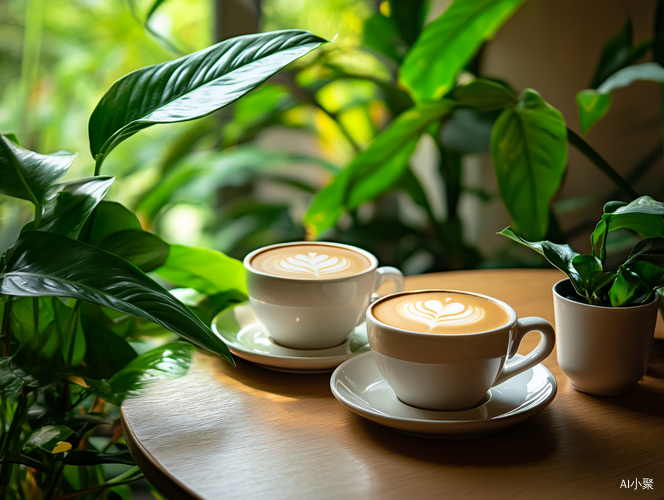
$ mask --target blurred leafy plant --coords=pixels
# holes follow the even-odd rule
[[[18,146],[15,135],[0,135],[0,196],[28,201],[35,215],[0,259],[0,319],[3,354],[0,360],[0,497],[4,499],[99,497],[125,498],[124,484],[141,476],[122,441],[116,407],[127,397],[139,392],[153,381],[185,375],[193,357],[194,345],[171,341],[169,331],[234,363],[226,345],[208,326],[212,316],[229,305],[246,299],[241,263],[218,252],[168,243],[143,229],[135,214],[120,204],[103,200],[115,178],[100,175],[103,163],[111,151],[126,138],[156,123],[173,123],[201,118],[241,98],[287,65],[326,41],[305,31],[293,30],[234,38],[180,58],[129,73],[110,88],[94,110],[89,122],[90,150],[95,161],[94,177],[61,183],[76,155],[62,153],[43,155]],[[154,272],[186,290],[170,293],[145,273]],[[125,464],[128,470],[110,479],[105,478],[104,465]],[[193,307],[186,307],[175,295],[184,297]]]

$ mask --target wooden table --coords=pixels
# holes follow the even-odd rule
[[[124,403],[122,413],[126,439],[132,453],[150,481],[170,499],[396,499],[561,499],[664,498],[664,352],[661,341],[656,341],[647,375],[629,395],[615,398],[599,398],[576,392],[558,365],[554,353],[544,363],[558,380],[558,396],[547,409],[527,421],[493,436],[467,440],[432,440],[407,436],[368,421],[344,408],[331,394],[328,375],[299,375],[269,371],[239,359],[235,369],[217,357],[199,353],[188,376],[155,385],[149,393]],[[520,316],[541,316],[553,322],[552,285],[564,276],[559,272],[546,270],[492,270],[443,273],[407,278],[407,288],[446,288],[481,292],[510,303]],[[652,479],[653,490],[635,489],[634,480]],[[531,350],[538,338],[525,340],[524,350]],[[664,337],[660,322],[656,337]]]

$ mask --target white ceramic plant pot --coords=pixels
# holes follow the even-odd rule
[[[659,300],[657,295],[649,304],[627,307],[609,307],[595,306],[574,301],[565,297],[565,290],[573,289],[569,280],[565,279],[557,283],[553,288],[558,363],[577,391],[599,396],[617,396],[629,392],[645,374],[656,323]]]

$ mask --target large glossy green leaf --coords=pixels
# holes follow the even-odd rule
[[[57,195],[47,204],[39,230],[53,232],[76,238],[88,217],[107,192],[114,180],[114,177],[99,176],[89,179],[84,179],[71,182],[59,186]]]
[[[344,210],[356,208],[362,203],[382,194],[393,187],[409,166],[408,162],[421,136],[431,124],[445,117],[454,107],[454,103],[448,99],[438,102],[425,104],[413,108],[399,115],[386,130],[376,137],[368,148],[356,156],[346,168],[327,186],[316,195],[305,216],[304,221],[310,235],[315,236],[334,226]]]
[[[221,355],[232,363],[232,358],[225,344],[188,309],[163,288],[135,267],[121,258],[92,246],[57,234],[34,231],[27,231],[19,238],[7,263],[6,272],[0,276],[0,293],[19,296],[54,296],[71,297],[87,301],[125,313],[152,321],[164,327],[204,348]]]
[[[492,38],[505,21],[516,11],[525,0],[456,0],[442,15],[427,26],[417,40],[405,58],[400,71],[399,80],[410,91],[417,101],[439,99],[454,87],[458,73],[472,58],[483,43]]]
[[[582,134],[584,134],[598,121],[606,115],[611,105],[611,92],[616,89],[626,87],[637,81],[651,81],[660,83],[664,82],[664,68],[656,63],[644,63],[623,68],[612,75],[601,84],[596,90],[590,89],[583,90],[578,93],[576,97],[578,106]]]
[[[99,155],[104,156],[125,139],[145,128],[157,123],[169,123],[187,121],[207,115],[231,103],[251,91],[285,66],[319,46],[326,41],[303,30],[286,30],[275,32],[247,35],[227,40],[181,58],[141,69],[124,76],[109,89],[92,113],[89,124],[89,136],[92,156],[99,162]]]
[[[612,306],[617,307],[635,305],[649,301],[655,292],[656,289],[664,285],[664,268],[642,261],[638,261],[628,265],[620,266],[618,271],[616,280],[609,291],[609,295]]]
[[[549,206],[552,198],[560,186],[567,164],[567,134],[566,127],[562,114],[544,101],[538,93],[530,89],[525,89],[520,98],[516,108],[508,108],[503,111],[494,125],[491,138],[491,155],[496,173],[501,196],[512,217],[517,231],[526,238],[532,240],[541,240],[546,234],[549,221]]]
[[[0,194],[27,200],[37,205],[43,206],[50,195],[54,190],[57,182],[67,171],[77,155],[65,154],[42,155],[20,147],[4,136],[0,134]]]
[[[172,245],[166,264],[156,270],[157,274],[180,286],[194,289],[200,292],[211,295],[234,290],[246,294],[246,288],[243,263],[217,251],[180,245]]]
[[[105,400],[116,405],[121,405],[125,398],[138,395],[146,389],[155,381],[177,378],[186,374],[190,366],[195,349],[192,345],[179,342],[174,342],[150,350],[137,357],[116,374],[106,383],[87,380]]]
[[[130,262],[144,272],[149,272],[163,265],[166,261],[168,257],[170,247],[166,242],[156,235],[142,230],[134,229],[127,229],[113,233],[102,240],[99,247],[104,250],[119,256]]]
[[[632,230],[646,238],[664,236],[664,203],[655,200],[648,196],[643,196],[627,204],[622,202],[610,202],[605,205],[602,218],[596,227],[591,237],[591,242],[594,255],[598,255],[603,263],[606,259],[606,245],[608,233],[616,229],[624,228]]]

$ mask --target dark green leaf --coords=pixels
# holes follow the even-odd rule
[[[136,465],[128,449],[113,453],[106,453],[85,449],[86,450],[78,449],[67,454],[63,461],[66,465],[87,466],[105,464],[113,464]]]
[[[453,109],[454,102],[447,100],[434,103],[428,103],[411,109],[398,116],[386,130],[374,139],[369,148],[358,155],[351,162],[331,183],[320,191],[314,199],[305,216],[304,221],[310,235],[315,236],[334,226],[344,210],[356,208],[362,203],[378,196],[392,188],[408,167],[408,161],[415,149],[420,137],[431,124],[441,119]]]
[[[112,234],[108,236],[100,243],[99,247],[104,250],[121,257],[134,265],[144,272],[149,272],[163,265],[167,260],[169,253],[169,245],[156,235],[142,230],[132,229],[127,229]]]
[[[439,17],[426,27],[404,59],[399,76],[400,83],[410,90],[417,101],[439,99],[452,89],[455,83],[457,74],[471,59],[483,43],[492,38],[505,21],[517,10],[524,0],[466,0],[455,2]]]
[[[466,85],[457,87],[454,92],[454,98],[459,106],[463,106],[475,108],[479,111],[484,112],[502,110],[507,107],[512,107],[518,103],[518,96],[509,88],[495,81],[479,78]]]
[[[549,222],[549,207],[552,198],[560,186],[567,164],[567,137],[566,126],[561,113],[543,100],[538,93],[527,88],[522,94],[516,108],[504,110],[494,125],[491,138],[491,154],[498,181],[501,196],[512,217],[518,231],[528,239],[535,240],[541,239],[546,235]]]
[[[497,117],[496,113],[479,113],[473,109],[463,108],[459,108],[454,111],[448,120],[446,120],[440,130],[439,138],[443,146],[447,149],[451,151],[463,154],[472,153],[489,153],[490,149],[490,140],[493,125]]]
[[[235,101],[258,86],[285,66],[319,46],[324,40],[305,31],[297,30],[286,30],[275,32],[247,35],[227,40],[184,57],[138,70],[123,77],[110,88],[93,111],[89,124],[89,134],[92,156],[99,162],[98,155],[105,156],[122,141],[141,130],[154,124],[180,122],[202,117]]]
[[[75,432],[68,427],[60,425],[48,425],[35,430],[28,438],[22,450],[27,453],[38,447],[49,453],[52,453],[59,443],[65,440]]]
[[[87,345],[84,361],[85,370],[83,375],[96,379],[106,379],[112,376],[123,368],[134,359],[137,355],[131,346],[121,337],[117,335],[106,325],[99,321],[99,314],[103,315],[102,318],[106,318],[97,305],[85,302],[81,307],[81,322]]]
[[[664,268],[664,237],[652,237],[643,240],[636,244],[624,265],[629,268],[637,262],[647,262],[653,265]]]
[[[110,235],[123,230],[131,229],[140,230],[141,225],[137,217],[129,210],[122,205],[116,202],[111,202],[103,201],[98,204],[93,217],[89,218],[84,227],[83,234],[89,234],[87,241],[90,245],[99,246],[104,239]],[[92,228],[88,227],[92,224]]]
[[[56,182],[65,174],[77,155],[65,154],[42,155],[22,148],[1,134],[0,136],[0,194],[26,200],[38,205],[43,206],[55,187]]]
[[[8,463],[21,464],[33,468],[42,472],[52,472],[52,469],[47,465],[42,462],[31,457],[27,455],[14,451],[10,450],[4,457],[0,457],[0,464]]]
[[[611,98],[610,94],[614,89],[626,87],[637,81],[643,81],[664,82],[664,68],[658,64],[654,63],[643,63],[645,64],[634,65],[626,67],[618,71],[611,76],[595,90],[589,89],[581,91],[577,94],[577,100],[582,134],[584,134],[598,121],[608,112],[611,104]]]
[[[664,268],[659,267],[645,262],[634,262],[629,267],[621,266],[618,271],[616,280],[609,291],[609,296],[613,307],[636,305],[647,301],[652,297],[655,289],[664,285]]]
[[[221,355],[232,363],[232,358],[225,344],[189,310],[164,289],[134,266],[114,255],[78,241],[52,233],[28,231],[19,238],[7,263],[6,273],[1,276],[0,293],[22,296],[56,296],[71,297],[95,303],[131,315],[152,321],[205,348]]]
[[[591,237],[593,252],[596,256],[599,246],[599,257],[603,263],[606,259],[606,245],[608,232],[621,228],[631,229],[646,238],[651,238],[664,235],[664,221],[662,217],[664,213],[664,204],[655,200],[648,196],[643,196],[628,204],[621,202],[610,202],[605,205],[602,218],[596,227]]]
[[[246,294],[245,273],[242,262],[227,256],[220,252],[181,245],[172,245],[166,264],[155,271],[157,274],[180,286],[194,289],[203,293],[212,295],[223,292],[236,290]]]
[[[394,20],[402,39],[409,45],[413,44],[419,36],[425,22],[428,9],[428,0],[389,0],[390,18]]]
[[[11,358],[5,357],[0,359],[0,395],[10,401],[16,401],[22,389],[23,384],[23,380],[15,375],[11,369],[10,364]]]
[[[90,179],[86,179],[70,182],[59,186],[57,196],[47,204],[39,230],[57,233],[76,238],[88,217],[107,192],[114,180],[113,177],[98,176]]]
[[[380,13],[376,13],[367,20],[364,25],[363,38],[363,45],[380,53],[397,62],[400,62],[407,51],[407,46],[402,39],[400,35],[396,24],[393,18],[384,16]]]
[[[627,21],[615,35],[608,40],[604,46],[600,59],[591,83],[590,88],[596,89],[610,76],[627,65],[632,48],[633,40],[633,31],[631,17]]]
[[[143,392],[155,381],[177,378],[186,374],[190,366],[195,349],[191,344],[176,342],[151,349],[137,357],[110,379],[108,383],[102,384],[86,379],[107,402],[120,406],[125,398],[139,395]]]

